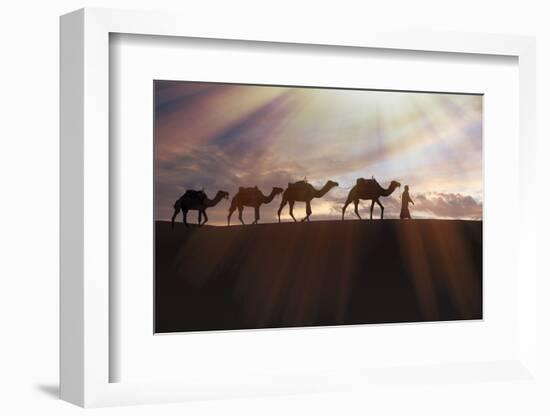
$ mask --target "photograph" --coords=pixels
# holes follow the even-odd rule
[[[379,90],[302,86],[237,84],[217,82],[154,80],[154,245],[154,333],[162,333],[446,321],[483,320],[483,94]]]

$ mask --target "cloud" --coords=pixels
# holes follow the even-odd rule
[[[446,193],[437,192],[433,193],[420,194],[413,198],[416,204],[412,208],[421,212],[429,214],[433,217],[440,218],[475,219],[479,221],[482,217],[482,203],[478,201],[469,195],[463,195],[459,193]]]
[[[169,219],[172,214],[172,204],[187,189],[204,189],[211,198],[219,190],[227,191],[232,197],[240,186],[257,186],[267,195],[273,186],[284,187],[289,183],[306,177],[318,189],[329,179],[339,182],[341,187],[332,190],[322,198],[312,201],[313,219],[329,219],[341,216],[341,209],[350,187],[358,177],[375,177],[385,187],[392,179],[411,186],[411,194],[417,205],[410,208],[414,218],[481,218],[481,202],[470,195],[481,195],[481,110],[479,97],[441,94],[415,94],[362,91],[326,90],[201,83],[163,82],[156,89],[155,148],[156,219]],[[385,207],[385,218],[399,218],[401,201],[396,191],[392,196],[381,200]],[[224,201],[207,211],[212,224],[226,222],[228,202]],[[280,199],[262,207],[262,220],[275,221]],[[361,215],[369,215],[370,201],[362,201]],[[296,217],[304,216],[304,203],[296,203]],[[346,217],[354,217],[351,206]]]

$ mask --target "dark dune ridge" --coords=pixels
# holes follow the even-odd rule
[[[178,223],[172,232],[169,222],[156,222],[155,273],[155,333],[172,332],[381,323],[477,319],[482,319],[482,222],[450,220],[387,220],[361,221],[349,220],[220,227],[209,226],[186,228]]]

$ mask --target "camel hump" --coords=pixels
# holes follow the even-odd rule
[[[302,180],[292,183],[288,183],[288,187],[297,187],[305,185],[308,183],[307,180]]]
[[[239,193],[248,194],[257,193],[258,191],[258,187],[256,186],[254,187],[239,187]]]
[[[373,177],[370,179],[363,178],[359,178],[356,180],[356,184],[358,185],[363,184],[373,183],[377,183],[376,179]]]
[[[356,185],[362,187],[367,187],[369,188],[378,185],[378,183],[374,178],[370,179],[362,178],[358,178],[356,182]]]
[[[204,191],[202,190],[186,190],[184,197],[189,198],[196,199],[202,201],[206,198],[206,195]]]

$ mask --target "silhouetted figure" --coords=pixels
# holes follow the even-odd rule
[[[396,181],[392,181],[387,189],[385,189],[373,178],[371,179],[358,178],[354,187],[350,191],[346,201],[342,210],[342,221],[344,217],[347,206],[352,202],[354,203],[354,212],[359,219],[362,219],[358,211],[358,205],[360,200],[371,200],[370,215],[370,219],[372,220],[374,205],[376,203],[381,207],[381,218],[383,220],[384,208],[379,199],[381,197],[386,197],[392,194],[395,189],[402,185]]]
[[[404,188],[404,191],[402,195],[402,203],[400,215],[400,219],[411,219],[411,217],[408,206],[411,202],[414,206],[414,202],[412,199],[409,194],[409,187],[407,184]]]
[[[306,216],[300,221],[309,221],[309,218],[312,213],[311,206],[311,200],[314,198],[321,198],[334,187],[338,186],[338,183],[330,180],[319,190],[315,189],[312,185],[308,183],[304,180],[293,183],[289,183],[287,188],[283,193],[283,197],[278,212],[278,220],[280,223],[280,215],[282,210],[287,203],[289,204],[289,212],[294,221],[296,222],[293,212],[294,203],[298,201],[306,203]]]
[[[244,222],[242,218],[242,213],[245,206],[255,208],[255,219],[253,224],[257,224],[260,218],[260,206],[263,204],[269,204],[275,197],[283,192],[283,189],[275,186],[267,197],[256,186],[251,188],[239,187],[238,193],[233,197],[229,211],[227,222],[230,226],[230,220],[233,213],[238,208],[238,218],[244,226]]]
[[[229,194],[224,191],[218,191],[214,199],[209,199],[204,191],[188,190],[174,203],[174,212],[171,221],[173,230],[175,219],[181,209],[183,216],[183,222],[187,228],[188,227],[187,218],[187,214],[189,210],[196,210],[199,212],[198,221],[199,226],[204,225],[208,220],[206,213],[206,209],[216,205],[223,199],[228,199]],[[202,218],[204,215],[204,222],[202,222]]]

